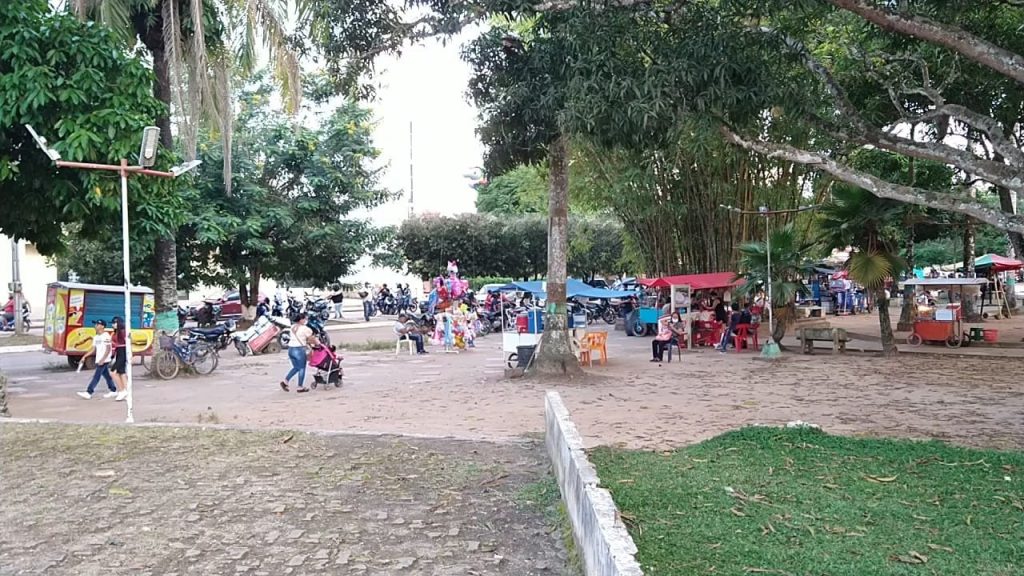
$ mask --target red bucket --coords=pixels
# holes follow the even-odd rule
[[[982,334],[985,342],[993,343],[998,341],[998,330],[992,329],[985,329]]]

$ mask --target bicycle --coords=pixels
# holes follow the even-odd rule
[[[199,375],[208,375],[215,370],[219,362],[219,356],[215,347],[194,337],[189,338],[183,341],[165,336],[161,338],[161,351],[156,354],[153,359],[153,369],[159,378],[169,380],[177,376],[183,365],[190,367]]]

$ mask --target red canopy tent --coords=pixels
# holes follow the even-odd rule
[[[996,272],[1008,271],[1021,269],[1024,265],[1021,261],[994,254],[987,254],[975,259],[975,268],[992,269]]]
[[[643,279],[639,281],[643,286],[659,288],[674,286],[689,286],[692,291],[731,288],[745,284],[744,279],[737,279],[735,272],[717,272],[713,273],[672,276],[654,279]]]

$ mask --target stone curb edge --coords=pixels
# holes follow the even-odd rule
[[[610,492],[600,487],[596,470],[587,458],[581,437],[558,393],[550,390],[545,396],[545,443],[573,531],[574,540],[580,554],[586,576],[642,576],[643,572],[635,557],[637,548],[621,519]]]

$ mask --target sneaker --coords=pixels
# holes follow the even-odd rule
[[[84,392],[78,391],[80,392],[75,393],[80,397],[86,400],[87,400],[91,399],[92,395],[88,392]]]
[[[280,384],[281,389],[286,392],[288,392],[289,391],[289,387],[286,381],[281,381]]]
[[[298,387],[296,391],[298,393],[303,393],[311,391],[309,389],[309,388],[302,387]]]
[[[118,393],[114,391],[109,391],[103,395],[103,398],[108,399],[116,397]]]
[[[117,393],[115,397],[115,401],[119,401],[117,402],[123,401],[126,399],[128,394],[127,391],[122,391]]]

